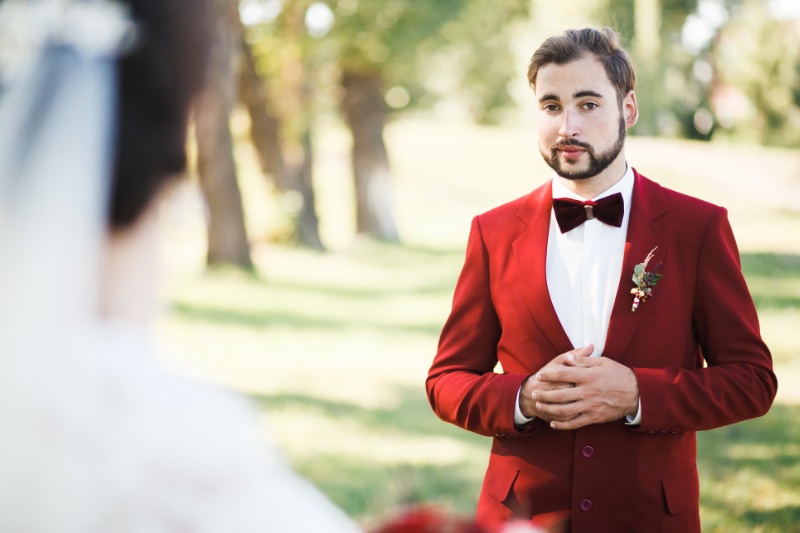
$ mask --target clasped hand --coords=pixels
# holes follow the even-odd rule
[[[576,429],[587,425],[608,422],[635,415],[638,409],[639,393],[636,377],[631,369],[606,357],[589,357],[595,348],[591,345],[559,355],[523,383],[520,395],[520,409],[525,416],[539,418],[549,423],[552,428],[562,430]]]

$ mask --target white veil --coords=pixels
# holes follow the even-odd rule
[[[115,57],[135,32],[125,10],[111,0],[0,0],[0,531],[18,533],[154,533],[188,531],[197,533],[314,532],[340,533],[357,531],[344,514],[285,466],[277,453],[270,454],[253,432],[254,414],[239,398],[167,375],[148,356],[154,351],[146,335],[131,334],[100,323],[97,316],[99,275],[115,139]]]
[[[51,452],[35,448],[48,445],[46,417],[56,415],[52,408],[68,398],[63,371],[79,371],[80,358],[70,357],[69,352],[79,346],[96,311],[99,247],[103,233],[109,171],[112,158],[115,81],[114,56],[132,28],[120,6],[105,1],[66,2],[55,0],[6,0],[0,4],[0,429],[0,530],[21,531],[2,521],[30,503],[43,501],[29,498],[24,481],[38,470],[47,469],[54,482],[59,478],[58,468],[46,461]]]

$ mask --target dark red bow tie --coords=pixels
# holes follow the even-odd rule
[[[553,199],[553,208],[561,232],[565,233],[583,224],[586,220],[595,218],[607,224],[617,227],[621,226],[624,213],[624,203],[621,193],[616,193],[596,201],[582,201],[566,198],[559,198]]]

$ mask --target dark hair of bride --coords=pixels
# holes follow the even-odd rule
[[[137,27],[136,45],[118,60],[118,91],[117,134],[108,222],[111,228],[120,229],[131,225],[146,208],[154,196],[168,181],[182,172],[186,165],[185,141],[188,116],[192,100],[201,87],[205,76],[205,67],[210,45],[210,9],[207,0],[126,0]]]

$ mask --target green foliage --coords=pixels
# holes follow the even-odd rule
[[[800,142],[800,36],[796,21],[776,21],[769,13],[767,2],[763,0],[721,0],[716,4],[727,13],[727,19],[702,51],[689,51],[684,46],[681,36],[689,16],[698,16],[699,0],[658,0],[659,28],[655,35],[649,29],[637,28],[637,9],[645,5],[644,0],[605,0],[596,4],[595,15],[598,25],[610,25],[622,33],[637,66],[640,119],[636,132],[649,134],[676,135],[690,138],[708,140],[718,134],[775,146],[797,146]],[[656,58],[644,57],[639,49],[643,39],[657,48]],[[697,112],[715,118],[710,127],[698,127]],[[698,69],[711,71],[707,76],[697,76]]]
[[[526,0],[470,0],[461,17],[447,25],[443,31],[448,42],[444,52],[445,57],[452,58],[449,67],[462,95],[466,98],[472,116],[479,124],[495,124],[501,122],[503,110],[513,103],[506,87],[525,73],[517,71],[512,46],[514,23],[525,20],[530,14],[530,2]]]
[[[423,2],[416,0],[329,0],[329,6],[333,11],[335,19],[331,34],[338,44],[338,61],[351,69],[385,73],[391,78],[392,69],[405,70],[421,60],[441,39],[440,30],[445,23],[458,17],[468,0],[438,0],[434,2]]]
[[[795,22],[789,21],[780,22],[771,18],[764,4],[756,1],[748,1],[730,23],[723,29],[719,38],[720,44],[714,51],[721,80],[735,88],[745,99],[739,109],[719,110],[720,114],[724,112],[730,116],[727,130],[735,136],[769,145],[784,146],[800,146],[800,33]]]
[[[694,12],[698,6],[698,0],[661,0],[661,18],[662,26],[661,35],[662,39],[668,39],[680,33],[688,15]]]
[[[520,74],[515,71],[511,28],[516,20],[524,20],[529,14],[529,0],[439,0],[432,2],[413,0],[323,0],[334,18],[330,30],[322,35],[311,36],[302,23],[308,10],[315,2],[311,0],[288,0],[282,3],[280,14],[271,20],[248,29],[248,37],[256,52],[261,71],[273,84],[278,97],[287,92],[282,87],[298,62],[307,66],[305,76],[312,79],[323,105],[336,105],[337,93],[335,86],[340,72],[345,70],[374,74],[382,78],[386,88],[399,87],[409,95],[409,103],[401,108],[432,104],[439,96],[454,96],[436,90],[437,82],[444,75],[455,82],[446,84],[466,100],[472,114],[481,122],[498,122],[500,117],[498,110],[513,103],[507,92],[507,84]]]

